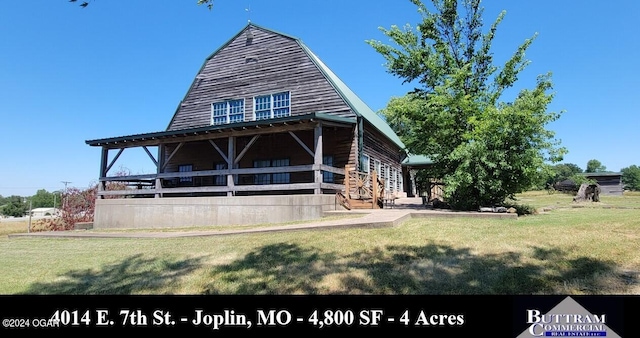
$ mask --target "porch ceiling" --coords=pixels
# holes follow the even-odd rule
[[[285,132],[289,130],[311,129],[315,126],[317,122],[323,121],[324,125],[328,126],[349,127],[356,124],[356,120],[347,118],[339,117],[323,113],[312,113],[309,114],[262,120],[241,122],[232,124],[216,125],[178,130],[157,132],[90,140],[86,140],[85,143],[91,146],[96,146],[113,149],[122,148],[146,146],[152,146],[166,143],[190,141],[204,139],[212,139],[231,136],[241,136],[281,132]]]

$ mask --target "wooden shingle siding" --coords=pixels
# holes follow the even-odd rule
[[[253,35],[252,43],[247,42],[246,30],[238,35],[220,50],[209,58],[197,76],[167,129],[176,130],[211,125],[211,103],[228,100],[245,99],[245,121],[253,121],[253,98],[258,95],[272,94],[285,91],[290,91],[291,112],[292,116],[316,112],[323,112],[343,117],[356,117],[351,109],[331,85],[296,40],[252,26],[248,26]]]

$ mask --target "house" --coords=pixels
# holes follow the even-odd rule
[[[34,217],[42,217],[57,216],[59,213],[59,209],[51,207],[44,207],[40,208],[35,208],[31,210],[31,215]]]
[[[595,173],[583,173],[584,176],[589,179],[595,180],[600,187],[601,191],[601,195],[623,196],[624,186],[622,180],[622,172],[597,172]]]
[[[152,227],[265,223],[318,218],[324,210],[336,209],[336,194],[343,192],[356,199],[371,198],[368,207],[380,207],[373,197],[381,194],[406,195],[402,163],[406,156],[403,143],[384,120],[373,111],[299,39],[250,23],[206,59],[164,131],[90,140],[85,143],[102,149],[98,196],[93,227]],[[127,176],[107,176],[123,150],[135,147],[143,149],[158,169],[155,174]],[[129,184],[137,189],[108,190],[108,181]],[[118,196],[139,197],[135,198],[110,198]],[[111,162],[109,152],[116,152]],[[151,153],[155,147],[158,155]]]

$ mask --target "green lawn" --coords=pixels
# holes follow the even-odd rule
[[[0,294],[640,294],[640,194],[618,197],[603,197],[601,203],[572,203],[570,195],[530,192],[518,196],[518,203],[530,205],[545,211],[535,215],[522,216],[517,219],[453,218],[414,219],[394,228],[319,230],[186,238],[152,239],[124,239],[7,238],[9,232],[25,232],[25,224],[0,223]]]

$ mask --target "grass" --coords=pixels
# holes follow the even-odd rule
[[[10,234],[15,233],[22,233],[27,232],[28,222],[29,221],[4,221],[0,219],[0,237],[3,237]]]
[[[517,219],[451,218],[413,219],[393,228],[279,232],[221,236],[155,239],[126,239],[7,238],[7,232],[25,232],[26,224],[0,223],[0,294],[640,294],[640,193],[616,197],[603,196],[601,203],[582,203],[578,209],[569,195],[529,192],[518,196],[517,202],[547,211],[534,215],[521,216]]]

